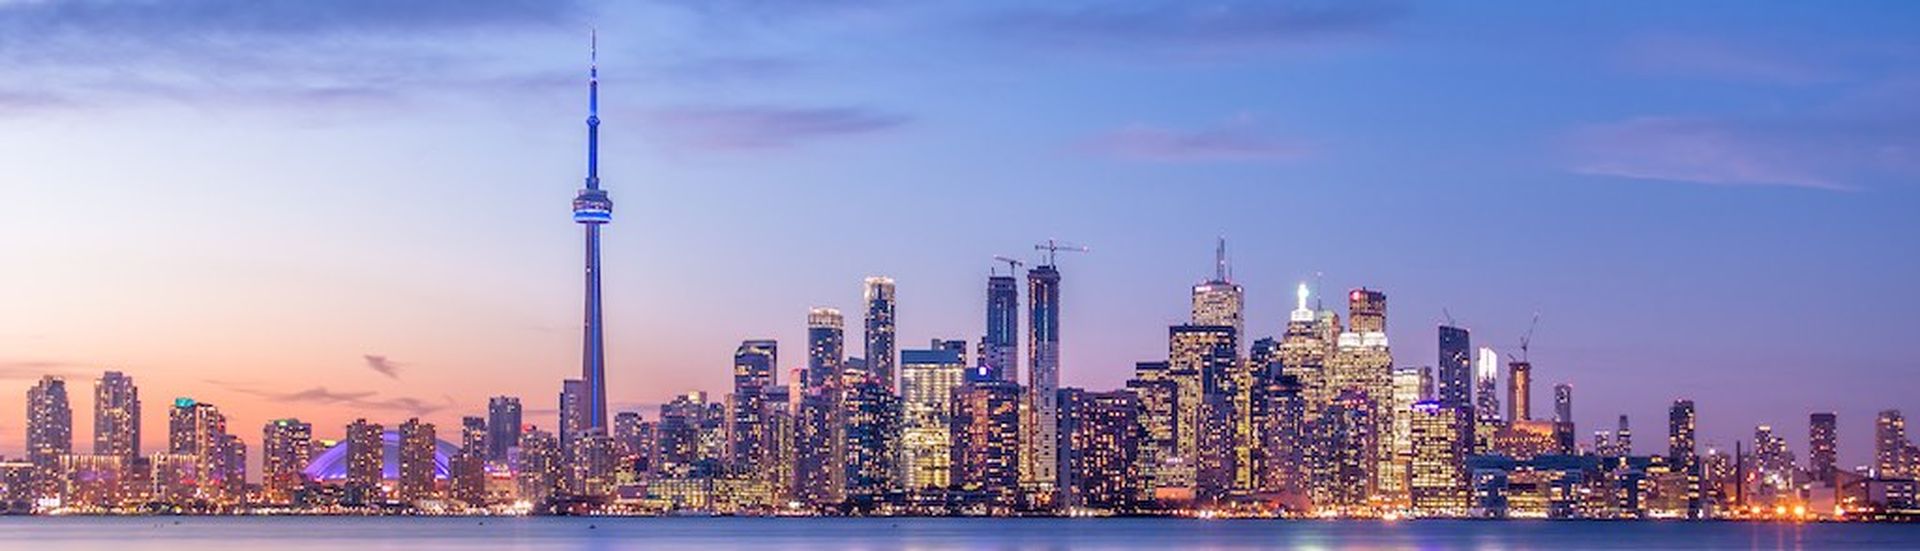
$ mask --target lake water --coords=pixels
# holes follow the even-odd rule
[[[307,517],[0,517],[0,548],[45,551],[86,550],[136,551],[141,550],[496,550],[751,549],[774,550],[1222,549],[1286,548],[1316,550],[1595,549],[1920,549],[1920,524],[1770,524],[1673,522],[1420,521],[1416,522],[1129,519],[789,519],[765,518],[483,518]]]

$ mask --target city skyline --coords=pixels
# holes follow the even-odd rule
[[[1535,311],[1544,319],[1532,353],[1536,419],[1554,383],[1574,385],[1579,427],[1604,427],[1623,412],[1651,436],[1674,398],[1698,402],[1703,444],[1729,445],[1770,424],[1802,451],[1808,412],[1838,411],[1840,467],[1867,463],[1872,419],[1880,409],[1914,409],[1909,353],[1894,345],[1912,329],[1914,257],[1897,252],[1917,223],[1899,209],[1915,192],[1890,178],[1828,173],[1771,186],[1696,186],[1594,175],[1634,171],[1543,169],[1529,161],[1468,167],[1491,156],[1465,146],[1432,150],[1463,155],[1451,163],[1414,155],[1408,173],[1367,167],[1379,150],[1436,142],[1384,142],[1363,106],[1283,93],[1290,105],[1218,93],[1201,105],[1162,106],[1143,99],[1096,105],[1083,120],[1041,125],[1052,139],[995,147],[979,137],[1001,127],[956,124],[974,111],[944,101],[828,87],[802,74],[797,103],[872,101],[875,107],[653,111],[684,104],[637,75],[608,83],[637,92],[621,99],[618,173],[627,196],[665,199],[608,227],[609,409],[645,411],[689,390],[725,391],[730,353],[741,339],[773,338],[798,351],[807,307],[832,306],[855,317],[863,277],[888,276],[898,282],[897,343],[980,338],[982,279],[1000,254],[1034,262],[1030,244],[1053,236],[1091,245],[1097,252],[1063,260],[1061,386],[1116,389],[1139,361],[1165,360],[1164,327],[1185,322],[1190,287],[1214,274],[1210,246],[1222,234],[1234,242],[1234,282],[1246,288],[1246,340],[1282,334],[1296,283],[1324,281],[1323,297],[1362,286],[1392,294],[1395,365],[1433,366],[1433,328],[1451,311],[1479,345],[1514,351]],[[535,97],[527,113],[481,122],[456,120],[474,107],[437,107],[384,123],[350,98],[285,99],[214,114],[206,105],[140,102],[114,107],[9,102],[0,142],[30,158],[67,159],[56,147],[84,149],[105,163],[26,163],[8,176],[0,229],[20,237],[74,229],[48,216],[84,203],[112,222],[47,239],[8,240],[3,251],[25,268],[0,276],[0,299],[21,307],[0,322],[1,411],[23,409],[24,390],[45,373],[66,374],[76,403],[87,395],[78,384],[113,369],[137,378],[149,405],[186,395],[220,405],[241,438],[260,450],[252,426],[298,416],[329,437],[357,416],[390,426],[418,414],[451,435],[460,416],[480,414],[488,397],[518,388],[529,420],[553,430],[559,379],[578,373],[577,288],[562,284],[579,247],[552,222],[579,150],[576,83],[515,88],[506,98]],[[1784,60],[1738,47],[1793,15],[1774,10],[1723,27],[1725,45],[1672,45],[1672,36],[1601,42],[1625,56],[1639,48],[1695,53],[1688,67],[1620,68],[1591,77],[1650,105],[1614,104],[1581,118],[1479,128],[1502,138],[1470,144],[1503,152],[1558,122],[1620,132],[1674,130],[1632,117],[1683,116],[1690,101],[1658,97],[1692,79],[1800,93],[1784,110],[1809,117],[1847,109],[1905,81],[1882,74],[1886,58],[1815,40],[1846,74],[1796,85],[1723,80],[1787,78],[1788,67],[1734,63]],[[1442,61],[1387,62],[1454,15],[1392,7],[1358,45],[1335,41],[1271,58],[1179,61],[1114,77],[1086,67],[1052,84],[1109,86],[1188,71],[1265,90],[1356,91],[1393,68],[1452,68]],[[576,51],[581,30],[568,13],[516,33],[531,45]],[[927,151],[955,144],[978,145],[965,160],[1033,162],[1033,172],[956,171]],[[1059,218],[974,217],[1033,191]],[[658,74],[647,45],[623,32],[627,74]],[[196,139],[167,144],[146,128],[192,120]],[[24,425],[0,420],[0,454],[20,456]],[[1449,106],[1485,115],[1488,105],[1405,99],[1391,113]],[[1292,153],[1265,133],[1319,135],[1311,153]],[[834,73],[898,60],[823,55]],[[794,144],[751,142],[788,124],[800,138],[847,138]],[[577,74],[576,64],[518,61],[503,68]],[[722,133],[667,146],[648,140],[691,129]],[[355,146],[368,133],[437,147]],[[738,104],[778,101],[706,81]],[[975,78],[1040,71],[983,72],[978,61],[949,60]],[[801,15],[854,26],[874,23],[831,11]],[[471,205],[466,214],[415,211],[419,205]],[[1318,87],[1267,72],[1332,76]],[[1463,80],[1437,80],[1443,93],[1476,93]],[[805,355],[790,353],[776,371],[784,382]],[[74,403],[74,426],[91,427],[92,408]],[[1381,195],[1378,215],[1344,203]],[[1025,382],[1031,357],[1021,349],[1012,379]],[[1461,169],[1438,184],[1412,170]],[[1216,25],[1209,15],[1181,12],[1187,25]],[[447,140],[453,132],[527,137]],[[149,414],[143,448],[162,443]],[[902,84],[876,69],[874,91]],[[1083,148],[1072,135],[1113,131]],[[1854,344],[1809,350],[1792,340]],[[26,8],[7,6],[0,20],[15,21]],[[502,101],[468,91],[458,102]],[[1457,131],[1460,119],[1421,119]],[[1049,95],[1010,98],[1005,110]],[[1844,298],[1862,288],[1876,300]]]

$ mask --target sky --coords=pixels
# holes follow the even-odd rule
[[[1895,407],[1920,414],[1920,365],[1911,346],[1920,294],[1920,5],[1901,2],[1611,2],[1179,1],[1079,2],[390,0],[0,0],[0,455],[22,450],[25,390],[44,374],[69,380],[79,450],[90,449],[92,381],[108,368],[131,374],[143,393],[147,450],[163,446],[166,403],[181,395],[220,405],[236,434],[255,446],[266,420],[298,416],[332,439],[356,416],[393,425],[415,415],[450,428],[498,393],[522,396],[531,422],[550,427],[561,379],[579,374],[582,236],[568,209],[584,174],[588,29],[600,33],[602,179],[617,213],[604,232],[610,402],[643,412],[687,390],[726,391],[733,348],[744,338],[779,338],[783,369],[802,366],[805,312],[818,305],[856,313],[866,275],[898,280],[900,346],[982,334],[985,277],[999,254],[1034,260],[1033,244],[1054,238],[1089,246],[1090,254],[1063,254],[1063,385],[1117,388],[1137,361],[1165,359],[1167,326],[1187,319],[1189,286],[1211,275],[1214,239],[1226,237],[1252,337],[1280,334],[1299,281],[1332,298],[1360,285],[1385,291],[1396,365],[1435,365],[1435,326],[1451,316],[1481,345],[1513,353],[1535,314],[1536,415],[1549,415],[1552,384],[1571,383],[1582,435],[1630,415],[1641,454],[1662,450],[1669,402],[1696,399],[1703,443],[1725,449],[1770,423],[1804,459],[1807,413],[1838,412],[1843,466],[1868,462],[1874,412]]]

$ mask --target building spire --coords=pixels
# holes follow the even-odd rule
[[[1226,250],[1226,242],[1224,236],[1219,237],[1216,252],[1216,276],[1215,280],[1221,282],[1226,282],[1230,281],[1231,272]]]
[[[589,116],[587,120],[589,135],[589,146],[588,173],[586,183],[587,189],[599,189],[599,181],[597,175],[597,129],[599,125],[599,120],[597,116],[598,107],[597,94],[598,87],[597,72],[597,28],[590,29],[590,51]]]

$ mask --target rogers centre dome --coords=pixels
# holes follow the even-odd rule
[[[346,480],[349,466],[349,444],[344,440],[314,457],[303,471],[310,480],[325,482],[342,482]],[[397,480],[399,476],[399,451],[400,435],[397,430],[390,429],[383,431],[383,479]],[[449,475],[449,458],[459,452],[458,446],[436,438],[434,458],[435,479],[446,479]]]

